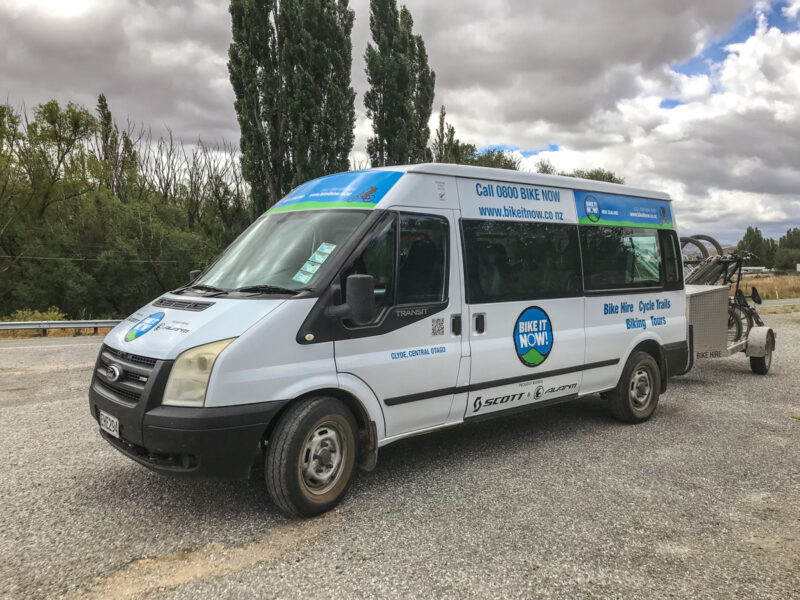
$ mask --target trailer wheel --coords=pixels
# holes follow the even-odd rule
[[[774,341],[772,344],[768,343],[765,356],[759,357],[750,356],[750,366],[753,373],[761,375],[766,375],[771,367],[772,356]]]
[[[330,510],[340,502],[351,484],[357,452],[357,425],[353,416],[345,405],[335,398],[325,397],[315,397],[300,402],[291,407],[280,419],[268,443],[265,465],[265,475],[268,493],[273,502],[289,516],[310,517]]]
[[[638,351],[632,354],[625,367],[616,388],[607,393],[610,410],[617,419],[629,423],[640,423],[649,419],[655,411],[658,403],[661,386],[661,379],[659,366],[654,358],[646,352]]]

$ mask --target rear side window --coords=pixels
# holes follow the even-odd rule
[[[635,288],[660,287],[662,283],[661,255],[657,230],[644,228],[629,228],[581,226],[581,239],[584,269],[584,282],[587,291]]]
[[[580,296],[581,292],[581,265],[577,226],[528,222],[464,220],[462,224],[466,260],[467,302],[473,304],[519,301]]]

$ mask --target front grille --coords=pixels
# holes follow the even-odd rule
[[[100,388],[102,388],[108,394],[119,397],[132,403],[138,403],[141,397],[141,393],[137,393],[117,387],[112,384],[108,383],[97,377],[96,382]]]
[[[158,359],[135,355],[119,351],[104,345],[99,357],[94,378],[99,388],[107,395],[121,402],[130,403],[138,403],[142,396]],[[117,381],[111,381],[108,377],[108,370],[112,364],[122,371]]]
[[[149,378],[147,375],[142,375],[129,372],[125,370],[123,377],[125,380],[130,381],[137,383],[146,384]]]
[[[135,363],[147,366],[153,368],[158,360],[155,359],[127,353],[116,350],[104,344],[102,350],[112,355],[121,360]]]
[[[191,301],[163,298],[159,298],[153,305],[162,308],[170,308],[178,310],[183,310],[196,312],[200,312],[214,305],[214,302]]]

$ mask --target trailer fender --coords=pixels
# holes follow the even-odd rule
[[[752,327],[747,337],[747,343],[745,352],[747,357],[764,357],[770,352],[774,351],[775,347],[775,334],[772,328],[768,327]]]

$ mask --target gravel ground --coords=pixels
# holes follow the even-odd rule
[[[753,376],[744,357],[700,363],[690,375],[673,380],[654,418],[643,426],[625,426],[612,420],[597,397],[413,439],[383,449],[375,472],[360,473],[348,498],[337,510],[311,521],[289,521],[268,503],[263,481],[220,483],[175,480],[155,475],[120,455],[101,439],[87,409],[86,390],[100,341],[96,337],[0,341],[0,473],[0,598],[306,598],[323,597],[758,598],[800,598],[800,375],[800,313],[770,316],[768,322],[778,330],[778,348],[769,377]]]

